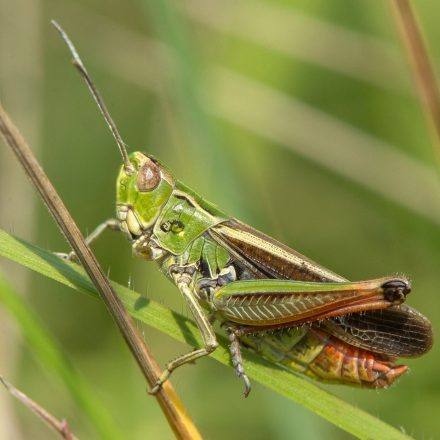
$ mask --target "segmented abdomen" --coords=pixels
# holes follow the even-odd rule
[[[322,331],[315,327],[310,328],[292,329],[268,335],[255,335],[243,337],[243,342],[268,359],[282,365],[288,369],[303,373],[312,378],[323,381],[372,388],[385,388],[389,386],[399,377],[407,371],[407,367],[403,365],[396,365],[386,357],[348,344]]]

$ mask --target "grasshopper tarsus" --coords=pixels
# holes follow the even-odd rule
[[[119,221],[112,218],[105,221],[100,224],[85,238],[85,242],[90,246],[94,242],[101,236],[104,231],[109,230],[116,231],[120,231]],[[57,252],[54,254],[65,260],[74,262],[78,263],[79,262],[75,252],[71,251],[70,253],[61,253]]]
[[[70,251],[72,252],[68,253],[54,252],[54,256],[55,255],[62,259],[66,261],[77,262],[78,262],[76,254],[74,251]]]
[[[167,379],[166,377],[163,381],[160,377],[157,381],[155,385],[148,390],[147,389],[147,393],[151,395],[155,395],[158,393],[169,376],[168,374]]]
[[[244,398],[246,398],[248,397],[250,393],[252,388],[251,385],[250,381],[245,373],[244,372],[242,376],[241,374],[241,377],[245,384],[245,389],[243,394],[244,396]]]
[[[236,372],[237,376],[243,380],[245,386],[244,393],[244,397],[247,398],[251,390],[251,384],[249,379],[246,374],[244,369],[239,338],[236,329],[233,327],[229,326],[225,328],[227,333],[228,333],[230,344],[229,348],[231,357],[231,361],[234,368]]]
[[[156,383],[148,392],[150,394],[155,394],[159,391],[162,386],[169,378],[174,370],[183,365],[190,363],[194,363],[198,358],[206,356],[213,352],[217,348],[218,344],[215,339],[206,344],[204,348],[196,349],[186,354],[182,355],[168,363]]]

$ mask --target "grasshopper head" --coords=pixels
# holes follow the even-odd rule
[[[117,217],[120,222],[121,230],[127,234],[131,239],[134,239],[153,226],[158,216],[171,194],[174,187],[174,179],[167,169],[154,159],[140,152],[135,152],[129,155],[129,161],[133,166],[133,170],[129,169],[124,165],[121,168],[117,180]]]
[[[92,79],[88,73],[72,42],[64,31],[54,20],[52,23],[66,43],[73,58],[72,62],[86,82],[88,87],[109,127],[121,153],[123,164],[117,179],[117,214],[121,230],[133,239],[139,236],[153,225],[163,207],[170,196],[174,187],[174,180],[170,173],[158,162],[139,151],[128,155],[123,141],[116,126],[109,113],[105,104]]]

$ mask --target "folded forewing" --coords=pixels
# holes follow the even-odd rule
[[[351,314],[324,321],[320,327],[352,345],[372,351],[398,357],[416,357],[428,352],[433,343],[433,336],[432,327],[428,319],[418,311],[404,304],[381,310],[373,310],[360,314]]]
[[[335,300],[321,290],[318,294],[304,293],[301,299],[295,295],[270,295],[270,299],[262,295],[251,295],[247,298],[237,299],[234,294],[227,300],[228,304],[222,304],[224,315],[240,320],[246,325],[251,322],[254,326],[264,325],[268,322],[290,322],[294,325],[301,323],[329,318],[318,324],[335,336],[355,346],[390,355],[407,357],[418,356],[426,352],[432,346],[433,334],[431,325],[427,318],[410,307],[402,305],[395,306],[385,305],[383,301],[364,303],[360,309],[354,297],[341,307],[340,299]],[[216,226],[209,231],[212,237],[224,246],[246,266],[254,278],[265,278],[313,282],[319,282],[325,284],[343,283],[347,280],[270,237],[234,219]],[[294,307],[305,308],[299,314]],[[316,304],[320,301],[324,302],[320,305]]]
[[[254,273],[256,278],[272,278],[324,282],[331,282],[346,281],[345,279],[309,259],[285,245],[262,233],[234,219],[215,226],[208,231],[215,240],[227,248],[249,268],[250,272]]]

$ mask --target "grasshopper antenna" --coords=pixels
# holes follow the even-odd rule
[[[51,20],[51,24],[53,25],[67,45],[72,55],[73,59],[72,61],[74,65],[78,70],[85,81],[101,112],[111,131],[120,151],[123,161],[126,174],[132,174],[135,170],[133,164],[130,162],[125,145],[113,120],[110,115],[108,110],[101,96],[87,71],[72,42],[66,33],[55,20]]]

